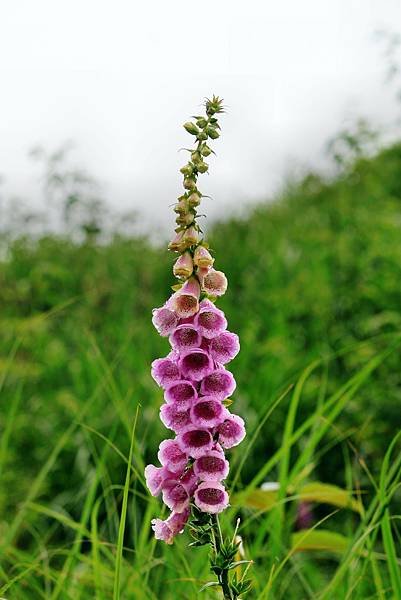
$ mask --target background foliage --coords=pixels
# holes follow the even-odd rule
[[[162,399],[149,374],[150,361],[167,351],[167,343],[154,332],[150,320],[151,308],[163,304],[171,282],[172,256],[143,237],[115,233],[99,242],[100,222],[91,204],[91,228],[82,220],[83,239],[71,234],[13,235],[3,230],[3,257],[0,264],[0,357],[2,397],[0,408],[0,533],[3,555],[0,579],[5,599],[116,597],[116,563],[122,598],[192,598],[208,576],[204,550],[193,550],[195,558],[189,567],[186,533],[173,550],[154,545],[149,532],[149,520],[158,513],[157,501],[151,500],[142,484],[143,465],[153,460],[163,432],[156,415]],[[283,497],[272,499],[277,512],[265,512],[272,497],[254,495],[264,479],[294,486],[316,480],[350,490],[363,489],[362,500],[367,507],[377,493],[371,479],[378,481],[387,447],[401,426],[401,376],[399,347],[380,360],[401,330],[400,264],[401,256],[401,145],[397,144],[367,158],[361,154],[343,163],[331,181],[312,173],[288,185],[273,203],[257,205],[245,219],[234,218],[214,225],[209,235],[217,266],[227,273],[231,287],[221,302],[233,331],[239,332],[242,351],[232,365],[238,384],[236,411],[248,420],[247,461],[233,451],[231,470],[238,496],[230,517],[239,511],[244,521],[245,549],[254,560],[254,598],[316,598],[344,564],[350,567],[347,542],[357,530],[358,517],[343,500],[340,511],[323,526],[343,538],[320,543],[318,555],[305,552],[285,561],[279,580],[267,589],[277,535],[282,559],[299,524],[299,497],[279,534],[270,515],[283,519]],[[339,581],[335,597],[371,597],[392,598],[391,563],[398,568],[397,557],[391,557],[383,535],[373,539],[378,558],[350,574]],[[303,371],[317,359],[321,362],[305,379],[292,427],[295,432],[314,414],[313,428],[293,443],[282,434],[288,424],[290,393],[262,420],[284,390],[301,379]],[[376,360],[378,364],[345,403],[338,420],[331,422],[319,417],[319,406]],[[132,478],[128,478],[129,494],[123,551],[117,542],[132,427],[137,406],[139,410],[134,437]],[[313,493],[307,504],[312,525],[333,511]],[[313,432],[326,425],[324,435],[310,446],[313,452],[292,481],[291,469],[310,443]],[[280,447],[289,459],[288,477],[281,461],[262,471]],[[397,540],[397,519],[392,519],[393,534]],[[205,598],[214,597],[212,588],[203,592]],[[257,487],[251,482],[262,473]]]

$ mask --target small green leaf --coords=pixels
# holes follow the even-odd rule
[[[199,592],[201,592],[207,589],[208,588],[212,587],[219,586],[219,583],[217,582],[208,582],[199,589]]]

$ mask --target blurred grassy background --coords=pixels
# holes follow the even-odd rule
[[[150,361],[167,353],[168,344],[155,333],[150,320],[152,307],[163,304],[172,281],[172,256],[143,237],[131,237],[116,233],[100,244],[91,230],[83,242],[66,235],[49,234],[37,237],[21,234],[8,241],[0,265],[0,326],[2,382],[0,464],[0,538],[8,539],[3,578],[13,570],[13,551],[37,555],[39,547],[62,548],[74,541],[75,532],[41,510],[21,509],[28,498],[79,523],[90,495],[95,494],[92,481],[101,461],[107,462],[107,473],[98,480],[103,493],[111,484],[122,485],[127,465],[115,451],[104,455],[104,436],[127,457],[135,408],[140,403],[134,455],[138,470],[153,460],[164,430],[156,417],[162,396],[149,375]],[[322,393],[330,395],[387,346],[389,337],[401,329],[401,145],[396,144],[370,157],[360,157],[329,180],[312,173],[286,187],[275,202],[254,207],[244,219],[235,218],[213,225],[209,237],[218,268],[226,272],[230,288],[220,304],[229,318],[229,327],[241,336],[241,352],[231,367],[237,380],[236,411],[246,418],[250,436],[276,397],[316,358],[322,359],[322,369],[307,380],[296,419],[299,426],[314,411]],[[351,444],[373,473],[379,472],[388,443],[401,427],[401,364],[399,350],[386,359],[348,403],[335,427],[331,427],[316,451],[314,478],[344,487],[348,485],[344,445]],[[264,424],[241,471],[240,488],[250,482],[281,443],[288,405],[285,399]],[[141,533],[141,525],[147,510],[143,488],[131,506],[127,525],[126,546],[150,536],[148,529]],[[99,529],[107,539],[117,540],[119,499],[105,501],[97,513]],[[53,597],[39,586],[37,574],[36,587],[11,587],[6,598]],[[160,592],[162,576],[150,586],[157,598],[192,597],[188,592]],[[37,485],[37,477],[61,439],[64,443]],[[50,560],[52,568],[62,573],[63,557],[58,554]],[[313,597],[293,590],[294,598]],[[361,473],[360,486],[367,486],[367,476]],[[157,503],[151,505],[151,516],[157,516]],[[60,597],[79,597],[77,592],[70,596],[64,589]],[[126,598],[143,597],[126,591]],[[277,480],[274,468],[268,479]],[[84,559],[77,560],[83,569]]]

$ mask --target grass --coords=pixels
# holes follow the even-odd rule
[[[240,333],[242,349],[232,368],[238,383],[235,410],[247,419],[248,435],[242,446],[231,451],[229,484],[233,506],[221,516],[222,532],[229,536],[239,515],[245,559],[253,559],[251,599],[401,599],[400,560],[400,376],[401,322],[399,295],[400,255],[401,147],[396,145],[369,159],[360,159],[350,170],[328,183],[314,174],[289,186],[273,204],[256,207],[245,220],[233,219],[217,225],[209,232],[218,267],[226,271],[231,285],[221,304],[228,316],[230,328]],[[161,397],[149,374],[150,360],[167,352],[167,344],[156,335],[150,322],[151,307],[162,304],[171,283],[171,257],[144,239],[114,236],[108,243],[76,243],[67,237],[45,236],[38,240],[22,235],[9,243],[0,267],[0,357],[2,401],[0,411],[0,597],[10,600],[157,599],[217,598],[213,587],[198,591],[210,578],[206,548],[189,549],[187,532],[170,548],[156,542],[150,534],[150,521],[161,512],[161,503],[148,495],[143,476],[144,464],[153,461],[164,431],[157,418]],[[310,520],[301,526],[299,510],[307,502]],[[275,489],[260,489],[263,482],[276,482]]]

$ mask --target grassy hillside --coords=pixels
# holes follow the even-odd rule
[[[3,375],[0,414],[0,536],[4,553],[0,576],[1,585],[17,577],[4,596],[9,599],[96,597],[112,598],[114,548],[117,538],[123,484],[135,410],[140,405],[134,448],[134,470],[125,541],[124,570],[125,598],[195,598],[192,577],[203,579],[204,561],[192,565],[196,575],[185,562],[185,539],[180,541],[175,558],[150,542],[149,519],[158,513],[158,501],[150,501],[141,483],[143,465],[153,460],[163,429],[156,416],[162,397],[148,374],[151,360],[167,352],[167,343],[156,335],[150,321],[151,308],[162,304],[171,284],[171,258],[164,249],[153,249],[145,239],[128,239],[117,236],[106,245],[81,244],[52,235],[35,242],[23,236],[13,242],[0,265],[0,364]],[[236,490],[245,490],[254,477],[276,481],[280,474],[280,461],[265,469],[267,462],[281,446],[291,394],[287,395],[262,424],[262,418],[280,395],[316,359],[321,360],[304,384],[294,426],[294,432],[312,415],[311,431],[294,442],[289,465],[304,455],[304,470],[294,469],[292,485],[312,478],[353,490],[356,484],[367,490],[366,503],[375,498],[366,470],[360,468],[361,460],[377,479],[388,443],[401,427],[401,365],[399,345],[389,352],[401,331],[401,144],[368,159],[359,160],[350,171],[329,183],[312,174],[290,187],[273,203],[255,208],[246,220],[233,219],[216,225],[209,236],[217,266],[226,272],[231,286],[220,304],[227,314],[230,327],[240,335],[242,348],[232,367],[238,383],[236,411],[248,420],[249,455],[236,479]],[[330,581],[338,558],[304,559],[302,578],[288,572],[272,598],[309,598]],[[268,550],[274,528],[265,513],[254,516],[247,500],[241,506],[251,523],[243,529],[256,562],[257,591],[262,595],[267,572]],[[318,411],[353,377],[357,385],[348,396],[339,394],[337,405],[342,409],[335,422]],[[355,598],[364,598],[378,589],[375,569],[367,566]],[[342,535],[356,527],[353,516],[334,516]],[[178,577],[191,580],[177,588],[165,583]],[[316,501],[314,522],[328,512]],[[383,589],[390,584],[386,565],[380,579]],[[310,437],[321,426],[327,428],[312,444]],[[93,539],[110,543],[99,550]],[[238,467],[241,457],[233,453],[233,465]],[[288,528],[297,516],[291,513]]]

